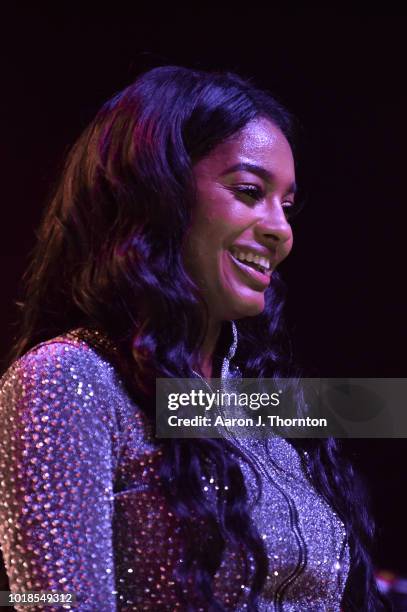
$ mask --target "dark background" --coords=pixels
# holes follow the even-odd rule
[[[134,80],[140,71],[162,64],[176,64],[205,69],[228,69],[253,78],[257,84],[270,90],[300,118],[306,133],[307,208],[294,223],[295,248],[281,269],[289,288],[287,313],[299,360],[322,376],[406,377],[407,369],[405,356],[407,300],[405,290],[406,236],[405,157],[407,99],[405,91],[407,17],[399,14],[344,14],[317,10],[277,12],[271,4],[236,8],[194,6],[189,13],[177,6],[164,8],[152,3],[137,4],[132,11],[116,2],[104,8],[50,5],[20,6],[3,17],[1,44],[1,119],[2,214],[0,252],[2,298],[0,304],[2,321],[0,358],[4,356],[11,343],[11,323],[17,314],[13,302],[35,238],[34,231],[47,195],[68,148],[105,100]],[[375,556],[376,566],[407,574],[407,530],[402,493],[406,488],[406,440],[346,440],[345,447],[367,478],[380,535]]]

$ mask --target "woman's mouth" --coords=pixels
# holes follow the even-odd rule
[[[243,252],[233,246],[228,252],[231,260],[234,265],[244,276],[246,280],[251,280],[256,287],[256,289],[265,289],[269,285],[272,272],[271,261],[266,257],[260,256],[250,252]]]

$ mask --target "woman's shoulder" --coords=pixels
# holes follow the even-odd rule
[[[0,379],[0,394],[5,392],[11,387],[15,390],[35,385],[39,385],[44,389],[53,384],[66,384],[67,380],[77,384],[77,393],[84,384],[83,380],[88,380],[88,385],[111,386],[113,380],[117,378],[114,363],[114,357],[117,353],[117,348],[106,334],[96,329],[82,327],[78,327],[39,343],[35,345],[9,365]]]
[[[96,433],[99,441],[105,436],[106,441],[111,438],[115,456],[130,435],[135,447],[139,448],[143,442],[152,436],[152,427],[140,407],[129,393],[118,361],[114,361],[119,349],[105,333],[91,328],[76,328],[37,344],[13,362],[0,379],[0,429],[7,429],[11,436],[16,427],[20,433],[27,427],[41,430],[45,423],[53,432],[53,436],[60,436],[62,431],[69,433],[86,431]]]

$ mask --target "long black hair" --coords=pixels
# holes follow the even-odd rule
[[[185,271],[181,256],[182,242],[188,227],[195,199],[192,165],[258,117],[264,117],[280,128],[290,144],[298,167],[298,122],[269,92],[257,88],[249,79],[230,72],[193,70],[177,66],[162,66],[143,73],[136,81],[108,101],[72,147],[38,229],[36,244],[24,277],[24,296],[18,303],[21,315],[9,360],[14,360],[38,343],[75,327],[93,326],[106,331],[119,347],[123,360],[123,375],[133,397],[152,419],[154,415],[155,381],[156,377],[193,377],[192,367],[206,333],[207,313],[205,301]],[[210,610],[224,610],[211,587],[227,541],[238,545],[253,562],[248,610],[254,610],[267,574],[267,557],[261,538],[249,519],[245,486],[235,452],[225,452],[226,440],[205,439],[192,441],[175,439],[163,442],[163,457],[160,474],[167,499],[190,532],[187,571],[194,573],[195,589]],[[337,510],[345,524],[351,552],[351,568],[343,603],[346,610],[381,610],[368,549],[374,528],[351,465],[343,458],[337,439],[295,442],[300,451],[307,447],[312,478],[317,489]],[[236,357],[246,377],[270,376],[290,371],[288,346],[283,321],[284,285],[276,272],[266,294],[266,308],[261,315],[236,321],[240,339]],[[200,485],[208,458],[215,465],[221,484],[228,487],[227,498],[217,514],[205,501]],[[190,520],[197,517],[207,522],[213,537],[198,541]]]

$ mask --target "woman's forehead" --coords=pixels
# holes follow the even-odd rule
[[[281,173],[286,175],[286,181],[295,180],[294,161],[290,145],[281,130],[267,119],[262,118],[254,120],[248,124],[240,131],[227,140],[219,144],[204,158],[195,164],[194,169],[195,175],[223,175],[230,169],[243,170],[244,166],[260,166],[271,176]]]

